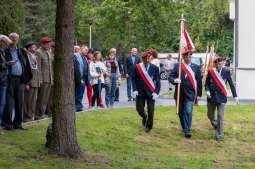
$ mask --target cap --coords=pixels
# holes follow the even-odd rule
[[[220,57],[216,57],[214,60],[214,63],[218,63],[223,61],[223,58],[219,56]]]
[[[12,42],[12,40],[8,37],[5,35],[0,35],[0,40],[4,41],[8,44],[11,44]]]
[[[49,45],[53,48],[55,48],[55,42],[53,42]]]
[[[43,43],[47,43],[51,42],[52,39],[47,37],[42,37],[44,38],[41,38],[40,42]]]
[[[188,50],[182,53],[184,55],[189,55],[187,54],[192,55],[192,51]]]
[[[36,44],[33,42],[29,42],[24,45],[26,47],[24,48],[29,48],[31,46]]]
[[[147,56],[152,56],[152,52],[151,51],[147,51],[143,53],[141,57],[143,58]]]

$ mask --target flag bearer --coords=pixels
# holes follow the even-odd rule
[[[190,138],[191,136],[191,131],[190,131],[192,120],[192,115],[193,107],[196,96],[201,97],[202,93],[202,81],[200,68],[197,64],[191,63],[192,56],[192,52],[191,51],[187,51],[183,53],[183,61],[181,64],[181,79],[177,78],[179,77],[179,63],[176,63],[173,70],[170,74],[168,79],[172,84],[176,85],[174,97],[176,101],[177,99],[177,86],[180,82],[180,94],[179,107],[179,111],[178,113],[183,131],[186,138]]]
[[[225,106],[227,102],[227,93],[226,82],[228,82],[230,86],[232,94],[238,104],[238,99],[234,85],[229,70],[222,68],[223,64],[223,60],[222,57],[217,57],[214,61],[215,68],[209,70],[208,73],[205,84],[205,88],[207,97],[207,106],[208,110],[207,114],[210,121],[213,127],[215,128],[216,132],[216,140],[218,141],[222,140],[223,134],[223,118],[224,114]],[[215,110],[217,107],[218,115],[217,113],[217,118],[215,118]]]

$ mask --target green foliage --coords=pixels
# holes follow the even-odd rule
[[[40,168],[47,169],[91,169],[97,169],[109,168],[116,169],[120,168],[141,169],[185,168],[192,169],[223,169],[230,168],[237,169],[254,168],[255,164],[254,157],[255,156],[254,133],[255,106],[227,106],[224,119],[224,140],[220,142],[215,141],[215,131],[212,127],[206,115],[206,106],[202,106],[194,107],[192,127],[192,139],[186,139],[180,129],[179,119],[176,115],[176,106],[169,107],[158,107],[155,109],[154,122],[154,127],[149,134],[145,133],[145,129],[141,123],[141,119],[134,108],[116,109],[101,110],[81,113],[77,115],[76,124],[78,141],[81,148],[85,155],[85,159],[75,160],[71,160],[64,157],[63,158],[50,155],[45,147],[45,135],[48,124],[51,120],[45,121],[27,126],[30,130],[26,131],[17,130],[8,132],[0,140],[0,168],[9,169],[36,169]]]
[[[186,21],[186,26],[195,44],[197,52],[205,52],[207,43],[218,42],[218,53],[223,56],[233,56],[233,23],[228,18],[228,0],[206,0],[202,1],[198,0],[187,1],[179,0],[130,0],[126,1],[120,0],[106,0],[102,1],[84,0],[78,0],[76,3],[76,18],[77,22],[76,26],[77,32],[76,37],[79,43],[89,44],[89,25],[85,22],[88,17],[94,17],[93,32],[93,47],[102,51],[108,50],[112,47],[117,47],[122,56],[127,54],[132,47],[137,47],[140,52],[149,49],[155,49],[161,52],[177,52],[179,48],[180,27],[177,20],[184,14]]]

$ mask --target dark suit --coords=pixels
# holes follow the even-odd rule
[[[227,103],[227,98],[224,93],[223,93],[221,89],[213,78],[209,70],[208,73],[205,84],[205,89],[206,91],[210,91],[211,95],[211,99],[208,99],[209,102],[218,103]],[[230,71],[226,69],[222,68],[221,75],[224,81],[229,83],[233,96],[233,97],[237,97],[236,91],[230,74]]]
[[[12,75],[12,68],[13,67],[9,66],[8,71],[9,73],[8,78],[9,76],[9,81],[7,91],[7,100],[4,115],[4,119],[3,119],[5,127],[8,129],[17,128],[21,127],[23,119],[23,112],[24,92],[25,84],[28,84],[29,82],[32,78],[32,72],[28,58],[28,57],[24,49],[17,47],[17,51],[18,59],[21,65],[22,69],[22,73],[20,76],[16,76]],[[12,59],[11,50],[12,49],[8,48],[5,51],[6,61],[11,61]],[[15,111],[15,117],[13,122],[12,120],[12,114],[14,109]]]
[[[136,66],[133,73],[133,91],[138,91],[138,95],[136,98],[136,108],[139,114],[142,118],[146,118],[147,116],[145,112],[144,111],[145,104],[145,100],[147,100],[148,114],[148,119],[146,125],[146,127],[152,129],[153,125],[153,118],[154,114],[155,100],[152,99],[152,92],[146,84],[144,80],[142,78]],[[147,71],[149,75],[154,83],[155,87],[155,89],[154,93],[159,94],[160,90],[160,81],[159,68],[156,66],[152,64],[151,63]]]
[[[189,134],[190,132],[191,125],[192,121],[192,116],[193,106],[195,98],[195,92],[194,90],[191,82],[185,71],[181,68],[181,80],[180,93],[179,112],[179,116],[183,131],[185,134]],[[195,79],[197,82],[197,87],[196,92],[197,90],[197,96],[201,97],[202,95],[202,80],[200,68],[199,66],[191,62],[190,66],[193,71],[195,75]],[[174,83],[174,79],[178,78],[179,74],[179,63],[178,63],[174,65],[174,69],[173,70],[169,75],[169,80],[172,84],[176,85],[174,97],[176,101],[177,99],[177,84]]]
[[[132,98],[131,95],[132,82],[133,78],[131,77],[133,77],[133,73],[136,67],[136,64],[140,63],[141,61],[139,57],[137,56],[131,56],[131,53],[130,55],[125,57],[124,64],[124,73],[129,75],[129,77],[127,79],[127,92],[128,98]],[[133,63],[132,57],[136,58],[134,60],[134,61]]]

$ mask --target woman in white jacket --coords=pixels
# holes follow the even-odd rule
[[[101,94],[102,86],[103,85],[105,81],[104,80],[104,76],[106,72],[106,67],[103,61],[102,62],[102,57],[101,52],[97,51],[96,51],[94,55],[94,59],[93,62],[90,63],[90,68],[91,82],[90,82],[92,86],[93,90],[92,103],[92,109],[95,109],[95,101],[97,101],[97,107],[100,108],[100,98]]]

